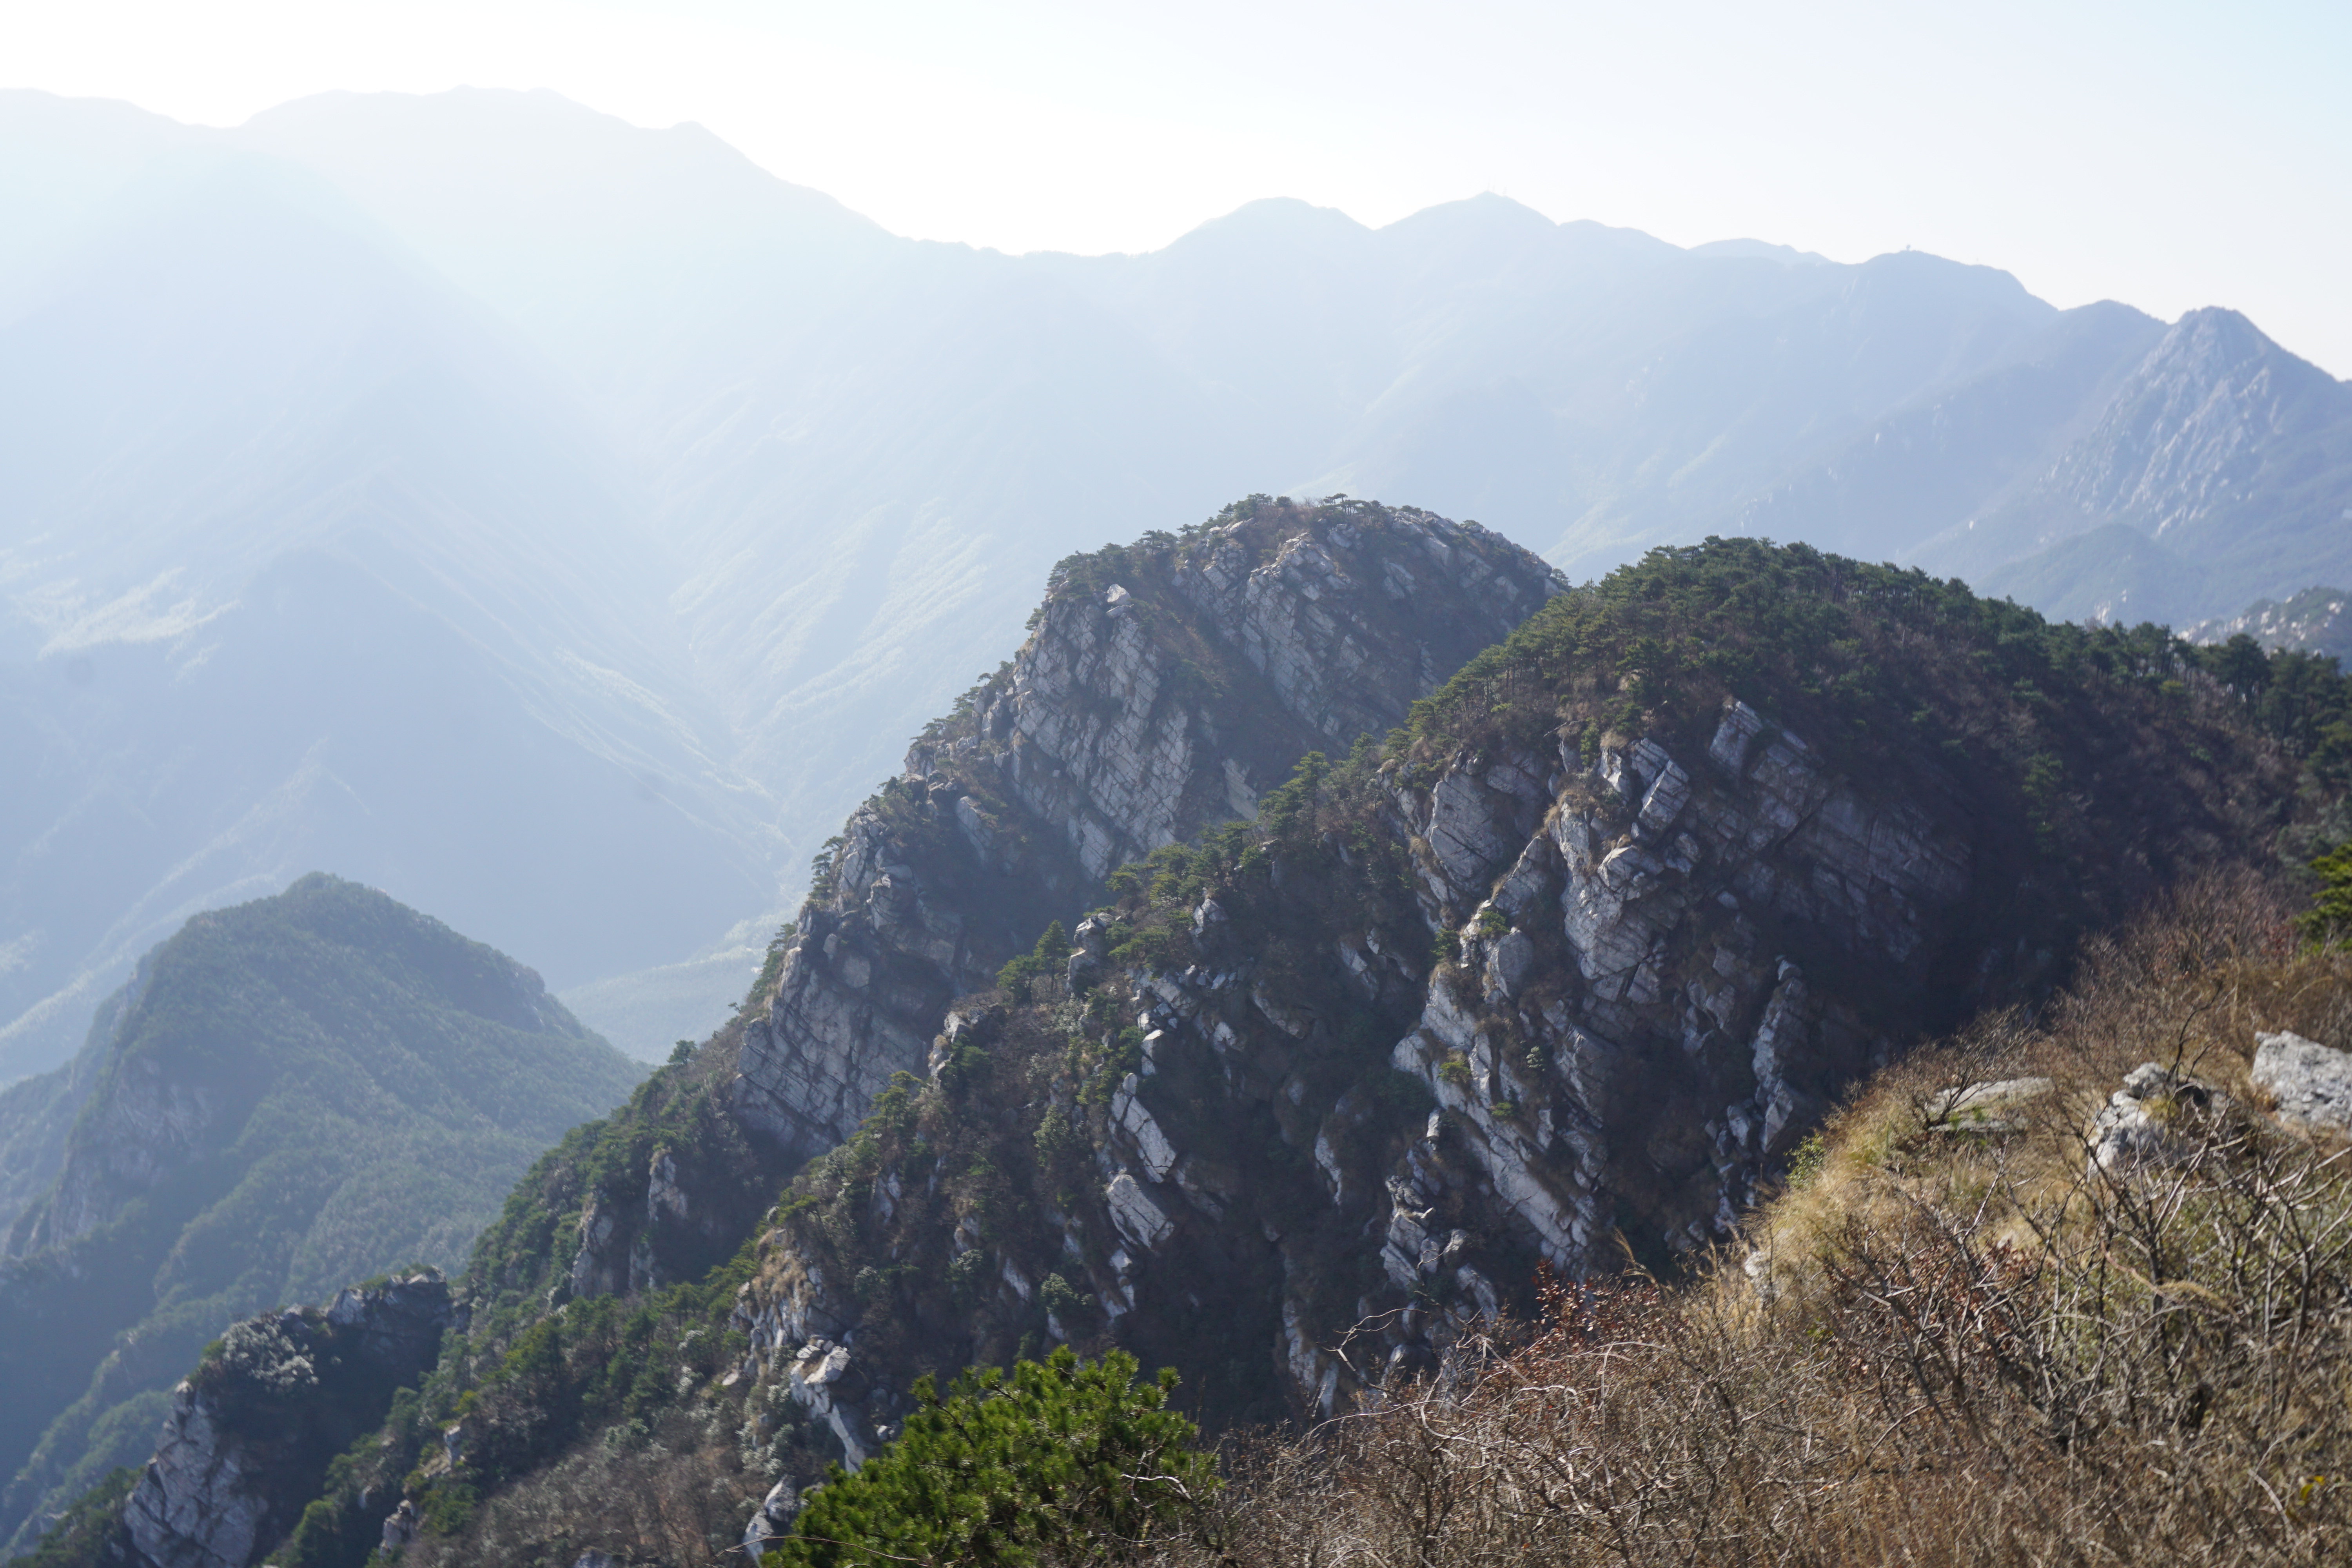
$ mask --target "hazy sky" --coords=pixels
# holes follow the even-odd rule
[[[699,121],[781,176],[824,190],[899,233],[1019,249],[1146,250],[1254,196],[1295,195],[1380,225],[1434,202],[1494,189],[1549,214],[1639,227],[1682,244],[1746,234],[1852,259],[1907,245],[2005,268],[2061,305],[2113,296],[2168,318],[2199,303],[2230,304],[2339,376],[2352,369],[2352,4],[1420,4],[1209,0],[814,5],[722,0],[0,0],[0,85],[124,99],[185,121],[228,125],[282,100],[330,89],[434,90],[458,84],[548,88],[646,126]]]

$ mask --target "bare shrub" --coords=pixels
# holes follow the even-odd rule
[[[585,1552],[602,1552],[618,1566],[677,1568],[744,1559],[727,1555],[770,1483],[764,1475],[744,1466],[734,1441],[709,1413],[675,1413],[649,1434],[617,1428],[487,1500],[466,1529],[450,1538],[427,1537],[406,1548],[400,1559],[404,1568],[457,1568],[462,1564],[497,1564],[503,1568],[570,1568]]]
[[[1259,1438],[1234,1448],[1219,1511],[1167,1562],[1315,1564],[1913,1563],[1924,1564],[2318,1563],[2352,1559],[2352,1184],[2342,1150],[2284,1133],[2251,1110],[2243,1070],[2254,1028],[2289,1027],[2341,1045],[2352,1020],[2347,957],[2297,947],[2281,901],[2252,881],[2193,887],[2135,931],[2087,952],[2077,985],[2038,1020],[2007,1015],[1884,1076],[1830,1127],[1816,1171],[1757,1220],[1758,1251],[1682,1289],[1646,1281],[1550,1289],[1547,1321],[1531,1338],[1469,1344],[1454,1367],[1295,1442]],[[2104,1167],[2093,1158],[2089,1118],[2126,1070],[2147,1059],[2202,1082],[2166,1102],[2162,1156]],[[1987,1137],[1940,1131],[1924,1109],[1956,1082],[2033,1075],[2054,1080],[2026,1119]]]

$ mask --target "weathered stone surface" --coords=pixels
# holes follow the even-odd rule
[[[1121,1172],[1107,1184],[1105,1195],[1113,1222],[1130,1241],[1149,1250],[1165,1241],[1173,1230],[1172,1221],[1135,1179],[1131,1173]]]
[[[1532,755],[1458,753],[1415,785],[1393,776],[1388,823],[1419,877],[1416,902],[1387,912],[1451,932],[1434,974],[1400,965],[1393,929],[1330,931],[1333,979],[1383,1013],[1390,1067],[1420,1081],[1436,1106],[1423,1134],[1396,1158],[1391,1121],[1362,1137],[1381,1079],[1300,1070],[1344,1027],[1362,1029],[1291,972],[1257,968],[1226,893],[1194,906],[1187,923],[1199,961],[1180,972],[1116,968],[1100,930],[1077,938],[1095,983],[1122,987],[1144,1040],[1143,1063],[1108,1099],[1096,1151],[1103,1184],[1063,1220],[1067,1245],[1053,1260],[990,1255],[982,1272],[1010,1309],[1049,1267],[1094,1297],[1121,1335],[1162,1332],[1211,1270],[1240,1270],[1280,1307],[1275,1354],[1302,1410],[1333,1408],[1378,1366],[1425,1367],[1541,1258],[1570,1277],[1620,1266],[1619,1232],[1650,1258],[1727,1243],[1761,1179],[1849,1082],[1893,1049],[1860,1020],[1907,1016],[1886,999],[1927,988],[1962,935],[1974,862],[1966,821],[1833,770],[1805,741],[1735,704],[1705,752],[1653,738],[1585,757],[1567,744],[1556,767]],[[1311,1210],[1377,1253],[1378,1273],[1349,1315],[1328,1288],[1330,1237],[1293,1237],[1297,1209],[1216,1173],[1227,1129],[1270,1127],[1317,1187]],[[1354,1321],[1362,1331],[1347,1359],[1328,1351]],[[974,1230],[957,1253],[1001,1245]],[[1292,918],[1253,906],[1250,920]]]
[[[820,1337],[812,1339],[801,1348],[791,1365],[788,1376],[792,1396],[830,1428],[844,1449],[844,1467],[854,1471],[880,1446],[867,1406],[876,1389],[848,1347]]]
[[[1403,790],[1398,806],[1429,847],[1421,862],[1426,909],[1436,921],[1461,922],[1460,961],[1430,983],[1419,1027],[1394,1048],[1394,1066],[1421,1079],[1456,1123],[1503,1208],[1557,1267],[1581,1270],[1621,1202],[1659,1216],[1671,1251],[1721,1240],[1765,1167],[1818,1117],[1837,1088],[1886,1048],[1864,1037],[1851,1001],[1813,983],[1784,942],[1839,973],[1926,979],[1922,966],[1968,888],[1970,851],[1960,826],[1827,771],[1805,742],[1732,703],[1699,765],[1686,766],[1655,738],[1602,753],[1536,803],[1490,786],[1497,759],[1459,757],[1424,795]]]
[[[800,1497],[787,1481],[779,1481],[770,1489],[747,1523],[740,1538],[741,1547],[747,1561],[756,1565],[761,1556],[775,1548],[777,1542],[789,1533],[800,1510]]]
[[[2302,1128],[2336,1132],[2352,1131],[2352,1056],[2290,1032],[2259,1034],[2252,1071],[2252,1082],[2274,1098],[2280,1120]]]
[[[2195,1156],[2214,1125],[2214,1114],[2227,1110],[2229,1101],[2208,1084],[2150,1061],[2135,1068],[2095,1114],[2088,1131],[2090,1169],[2118,1177],[2186,1163]]]
[[[1126,551],[1123,580],[1079,588],[1063,582],[1009,668],[979,688],[961,718],[933,730],[909,752],[906,773],[849,820],[829,886],[810,898],[765,1015],[746,1030],[732,1100],[746,1124],[799,1153],[817,1153],[849,1135],[894,1071],[919,1072],[950,998],[982,987],[1054,918],[1073,915],[1114,868],[1255,805],[1307,751],[1343,749],[1357,734],[1390,729],[1471,655],[1500,637],[1566,584],[1538,558],[1481,529],[1423,513],[1352,505],[1303,509],[1267,506],[1155,552]],[[1446,844],[1465,886],[1482,877],[1480,855],[1517,853],[1528,809],[1540,807],[1539,769],[1528,758],[1523,773],[1490,763],[1463,784],[1462,845]],[[1491,830],[1469,793],[1510,800]],[[1084,946],[1069,962],[1076,974],[1100,957]]]
[[[1151,1183],[1164,1182],[1176,1163],[1178,1153],[1155,1119],[1138,1096],[1139,1079],[1131,1074],[1113,1099],[1112,1119],[1129,1138],[1133,1150]]]
[[[124,1506],[125,1532],[139,1561],[154,1568],[247,1568],[294,1524],[336,1452],[380,1418],[396,1384],[414,1381],[431,1363],[443,1331],[457,1320],[446,1285],[436,1274],[424,1273],[366,1290],[344,1289],[326,1310],[289,1311],[241,1322],[230,1330],[218,1357],[176,1387],[156,1451]],[[413,1526],[413,1510],[385,1521],[384,1539]]]

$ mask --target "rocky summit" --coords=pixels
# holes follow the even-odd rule
[[[155,1568],[242,1568],[290,1528],[317,1490],[332,1454],[380,1419],[396,1384],[413,1382],[431,1363],[444,1331],[457,1321],[446,1285],[437,1274],[425,1273],[340,1291],[324,1311],[293,1310],[235,1324],[190,1376],[176,1386],[156,1452],[141,1475],[123,1510],[124,1533],[131,1562]]]
[[[1310,508],[1258,497],[1193,530],[1063,562],[1019,654],[922,733],[899,776],[852,816],[821,868],[764,1017],[744,1031],[735,1107],[746,1121],[806,1155],[824,1152],[852,1132],[892,1073],[920,1068],[953,996],[982,987],[1054,918],[1075,919],[1116,868],[1223,820],[1245,818],[1302,754],[1390,729],[1474,654],[1501,638],[1567,584],[1538,558],[1483,529],[1416,510],[1341,500]]]

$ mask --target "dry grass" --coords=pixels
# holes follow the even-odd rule
[[[1757,1220],[1754,1259],[1727,1258],[1715,1278],[1675,1291],[1647,1282],[1554,1291],[1549,1324],[1519,1348],[1468,1344],[1442,1376],[1297,1440],[1237,1449],[1227,1500],[1170,1563],[1403,1565],[1566,1563],[2012,1564],[2342,1563],[2352,1553],[2352,1188],[2343,1152],[2284,1134],[2252,1111],[2245,1074],[2256,1028],[2289,1027],[2335,1046],[2352,1041],[2352,958],[2296,948],[2282,901],[2259,883],[2221,880],[2189,890],[2128,933],[2088,951],[2075,988],[2037,1019],[2000,1017],[1883,1076],[1828,1129],[1808,1174]],[[2110,1174],[2087,1159],[2086,1121],[2128,1069],[2151,1059],[2225,1091],[2209,1110],[2182,1098],[2170,1121],[2179,1159]],[[1955,1083],[2032,1076],[2055,1080],[2013,1131],[1988,1136],[1936,1131],[1927,1110]]]
[[[600,1553],[617,1567],[744,1563],[733,1546],[771,1481],[751,1465],[710,1412],[674,1413],[655,1430],[628,1442],[593,1441],[488,1500],[464,1530],[449,1537],[426,1537],[405,1549],[399,1559],[404,1568],[457,1568],[476,1564],[503,1568],[572,1568],[586,1554]]]

